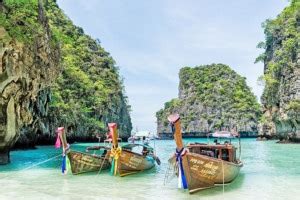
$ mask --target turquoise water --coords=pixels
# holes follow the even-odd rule
[[[111,177],[108,170],[104,171],[99,175],[96,173],[78,175],[74,176],[70,174],[66,175],[62,175],[60,171],[61,160],[60,156],[43,164],[33,167],[37,163],[44,161],[57,155],[61,154],[61,150],[56,149],[52,146],[47,146],[39,147],[35,150],[19,151],[15,151],[11,152],[11,164],[4,166],[0,166],[0,199],[113,199],[232,199],[281,199],[300,199],[300,145],[294,144],[276,144],[275,141],[258,142],[253,139],[242,139],[242,158],[244,165],[238,178],[232,183],[224,187],[224,194],[222,186],[207,190],[191,195],[186,191],[177,188],[177,179],[173,178],[165,185],[163,184],[168,165],[167,160],[174,151],[175,144],[173,140],[165,141],[155,141],[155,148],[162,162],[162,165],[143,173],[125,177]],[[90,144],[73,144],[72,149],[82,150]],[[205,142],[205,139],[190,140],[184,141],[199,141]]]

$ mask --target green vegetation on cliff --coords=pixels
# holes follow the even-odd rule
[[[41,3],[37,1],[13,0],[1,0],[0,3],[0,111],[0,163],[5,163],[9,162],[9,150],[20,137],[28,139],[29,138],[36,139],[28,135],[30,134],[36,137],[37,125],[41,124],[39,118],[36,113],[43,115],[47,114],[47,104],[48,100],[47,95],[41,97],[51,84],[57,77],[59,70],[59,44],[54,38],[52,34]],[[34,127],[33,131],[25,128],[32,125]]]
[[[192,68],[190,67],[185,67],[181,69],[179,75],[180,79],[179,94],[179,99],[174,99],[169,102],[165,103],[165,107],[156,114],[158,122],[158,132],[161,133],[168,129],[164,126],[167,126],[167,116],[173,112],[177,112],[181,115],[184,132],[206,132],[214,129],[231,128],[237,127],[240,131],[256,131],[256,124],[260,115],[260,107],[254,95],[246,84],[245,78],[242,77],[227,66],[222,64],[211,64]]]
[[[265,72],[262,78],[265,84],[265,89],[262,98],[266,106],[275,106],[279,104],[279,94],[280,78],[284,69],[292,71],[295,66],[297,56],[300,52],[299,46],[300,36],[299,24],[300,22],[300,0],[293,0],[290,6],[284,9],[282,13],[274,20],[267,20],[263,25],[266,41],[259,43],[258,47],[265,49],[265,52],[259,56],[256,60],[256,62],[261,61],[265,63]]]
[[[292,0],[289,6],[284,9],[276,18],[271,20],[269,18],[263,25],[265,36],[265,42],[260,42],[258,48],[262,48],[266,51],[258,57],[256,61],[263,61],[265,67],[264,74],[260,79],[262,80],[265,86],[262,98],[263,109],[264,115],[261,122],[261,134],[272,135],[272,136],[279,135],[286,137],[294,137],[300,129],[300,123],[299,119],[300,115],[300,50],[300,0]]]
[[[43,102],[45,111],[41,114],[40,110],[34,109],[39,106],[33,106],[32,112],[35,112],[32,127],[26,127],[22,130],[24,138],[35,141],[37,132],[50,138],[53,137],[54,129],[58,126],[64,126],[68,128],[69,135],[75,139],[89,139],[94,138],[95,133],[105,133],[107,128],[106,125],[109,122],[117,122],[118,124],[121,136],[129,136],[132,128],[129,112],[130,108],[127,98],[125,95],[124,87],[114,60],[101,46],[99,41],[93,39],[84,33],[83,29],[74,25],[58,6],[55,0],[4,0],[0,2],[0,9],[6,11],[0,13],[0,23],[14,40],[29,46],[38,44],[33,44],[34,39],[43,30],[38,21],[41,16],[47,23],[51,36],[50,41],[53,45],[59,43],[59,47],[55,46],[60,52],[60,62],[59,66],[60,70],[58,77],[45,91],[40,92],[38,99],[42,98],[40,102]],[[49,73],[42,76],[51,76]]]
[[[105,132],[107,123],[113,121],[118,123],[123,136],[131,134],[131,122],[129,114],[130,107],[128,105],[127,98],[124,94],[123,84],[114,60],[100,45],[98,41],[85,34],[82,28],[74,26],[71,20],[68,19],[54,1],[48,1],[45,5],[51,28],[57,40],[61,42],[62,65],[63,69],[62,73],[59,77],[53,90],[53,100],[51,103],[51,114],[61,123],[73,128],[76,133],[83,135],[97,131]]]
[[[8,32],[10,36],[17,40],[21,42],[29,42],[33,40],[33,39],[41,29],[41,27],[37,20],[38,18],[38,1],[34,0],[5,0],[4,3],[5,8],[0,8],[7,10],[6,12],[2,11],[0,14],[0,25],[4,27]]]

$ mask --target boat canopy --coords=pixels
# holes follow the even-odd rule
[[[149,137],[151,133],[149,132],[151,131],[137,131],[139,132],[135,132],[134,136],[137,137]]]
[[[212,138],[213,137],[222,138],[233,138],[238,137],[238,133],[231,132],[227,131],[218,131],[214,133],[211,133]]]
[[[149,150],[153,150],[154,149],[150,146],[143,144],[125,144],[127,145],[123,145],[122,148],[123,148],[127,149],[125,148],[131,149],[137,146],[140,146],[145,147]]]

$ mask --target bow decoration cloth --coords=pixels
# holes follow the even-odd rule
[[[70,149],[70,145],[68,143],[66,147],[63,146],[63,150],[62,157],[63,157],[62,161],[61,170],[63,174],[67,174],[67,169],[70,169],[70,162],[68,158],[67,154]],[[64,127],[60,127],[56,129],[57,136],[55,144],[55,148],[60,148],[62,145],[62,136],[64,129]]]
[[[187,183],[187,181],[185,175],[183,165],[182,158],[186,153],[186,151],[183,147],[182,149],[178,151],[176,148],[176,152],[175,154],[176,158],[176,163],[177,161],[179,171],[178,176],[178,187],[181,188],[187,189],[188,188]]]
[[[69,159],[67,155],[68,150],[69,152],[70,146],[71,145],[67,144],[67,148],[65,149],[63,149],[63,155],[62,153],[63,158],[62,163],[62,172],[63,174],[67,174],[68,169],[70,169],[70,163]]]
[[[112,158],[111,175],[115,175],[117,174],[118,166],[118,161],[120,156],[122,152],[122,151],[121,147],[116,147],[118,148],[112,148],[110,153],[110,157]]]
[[[55,148],[60,148],[61,146],[61,139],[60,138],[62,133],[61,132],[57,132],[57,136],[55,144]]]
[[[182,188],[186,189],[188,188],[187,181],[185,175],[183,166],[183,162],[182,157],[186,154],[187,150],[184,147],[179,150],[176,149],[176,154],[175,152],[177,166],[178,166],[179,173],[178,174],[178,188]],[[175,134],[176,130],[175,124],[171,122],[170,124],[172,133]]]

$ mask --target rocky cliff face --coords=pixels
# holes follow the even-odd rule
[[[37,142],[48,143],[54,140],[55,135],[53,133],[56,126],[63,126],[67,128],[69,140],[78,141],[98,141],[95,135],[99,133],[103,140],[107,131],[107,123],[114,122],[118,124],[119,133],[121,137],[129,137],[132,129],[131,120],[129,112],[130,110],[125,93],[124,87],[114,60],[104,49],[101,45],[99,40],[92,39],[89,35],[85,34],[82,28],[75,26],[71,20],[65,15],[54,0],[47,0],[44,5],[49,19],[50,28],[61,45],[62,72],[55,82],[54,86],[51,90],[52,94],[52,100],[49,109],[49,116],[43,119],[45,125],[38,130],[42,133],[43,137],[37,138]]]
[[[157,132],[161,135],[168,134],[171,132],[167,120],[167,116],[172,113],[179,113],[181,117],[184,136],[206,136],[206,133],[220,129],[236,129],[241,132],[257,133],[257,129],[258,119],[260,115],[259,105],[255,97],[248,86],[246,84],[245,79],[232,70],[228,66],[221,64],[213,64],[193,68],[187,67],[181,69],[179,75],[180,80],[179,91],[179,98],[166,103],[164,108],[156,113],[157,119]]]
[[[30,8],[24,5],[21,1],[15,4],[7,4],[1,1],[0,6],[1,13],[0,18],[0,111],[0,165],[9,162],[9,150],[19,138],[22,128],[30,124],[35,123],[34,112],[40,109],[38,105],[38,100],[41,99],[47,104],[48,100],[41,96],[42,91],[46,91],[50,84],[56,76],[58,72],[59,52],[56,44],[51,41],[52,37],[42,5],[37,2],[29,4]],[[26,12],[26,18],[19,13],[19,17],[15,17],[18,9],[34,9],[34,12]],[[34,20],[34,24],[28,24],[29,20]],[[26,39],[26,34],[31,35]]]
[[[55,139],[55,129],[59,126],[64,126],[67,130],[68,141],[99,141],[94,135],[99,134],[103,140],[107,129],[107,123],[115,121],[118,125],[120,137],[129,137],[132,128],[130,115],[129,113],[130,107],[124,94],[124,87],[114,60],[101,46],[99,40],[95,40],[85,34],[82,28],[75,26],[69,18],[62,11],[54,0],[42,0],[43,5],[50,29],[55,37],[52,39],[60,44],[61,60],[60,64],[61,68],[60,73],[49,89],[40,92],[40,98],[37,99],[33,113],[35,120],[29,125],[22,128],[19,139],[15,145],[19,147],[33,146],[37,144],[52,144]]]
[[[38,144],[53,144],[55,136],[54,129],[59,126],[65,126],[68,132],[68,138],[73,141],[98,141],[94,134],[100,134],[103,140],[108,122],[117,122],[121,137],[129,137],[132,127],[129,113],[130,107],[124,94],[124,87],[117,68],[113,59],[101,46],[99,41],[85,34],[81,28],[74,25],[58,6],[55,0],[0,0],[0,106],[1,111],[0,116],[0,165],[9,162],[9,150],[14,144],[18,147],[32,147]]]
[[[300,4],[299,0],[292,0],[290,6],[284,9],[282,13],[273,20],[267,20],[264,24],[266,39],[265,43],[260,43],[259,46],[265,49],[265,53],[257,59],[263,61],[265,66],[263,80],[265,84],[265,88],[262,97],[263,111],[263,115],[260,126],[260,134],[266,136],[300,141],[300,53],[299,49],[300,35]]]

